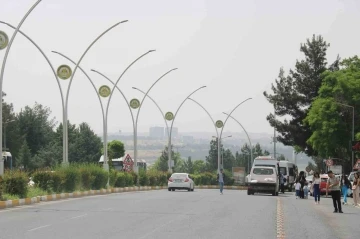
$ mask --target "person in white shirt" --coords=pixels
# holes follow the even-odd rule
[[[303,188],[304,194],[304,198],[307,199],[308,199],[308,191],[309,193],[308,183],[306,182]]]
[[[295,185],[296,194],[296,198],[297,200],[300,195],[300,193],[301,185],[299,181],[297,181]]]
[[[313,191],[313,195],[315,199],[315,204],[319,204],[320,202],[320,186],[321,180],[320,176],[318,172],[316,172],[313,177],[312,187]]]

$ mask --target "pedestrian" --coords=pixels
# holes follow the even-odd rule
[[[318,172],[314,172],[316,173],[314,174],[312,183],[313,195],[315,199],[315,204],[319,204],[320,202],[320,186],[321,180],[320,176]]]
[[[356,172],[354,175],[354,179],[352,187],[353,193],[354,206],[357,207],[359,207],[360,206],[359,203],[360,203],[359,198],[359,189],[360,183],[359,172]]]
[[[308,184],[306,181],[305,184],[303,188],[304,194],[304,198],[307,199],[308,199],[308,190],[309,192]]]
[[[305,184],[306,180],[305,176],[305,172],[303,170],[302,172],[301,170],[300,175],[299,181],[301,185],[300,191],[300,195],[299,193],[301,199],[304,199],[304,193],[303,188]]]
[[[300,193],[301,185],[299,181],[296,181],[295,187],[296,193],[296,198],[297,200],[300,196]]]
[[[328,195],[328,191],[331,190],[332,200],[333,200],[334,212],[335,213],[340,212],[338,213],[343,213],[341,205],[341,200],[340,183],[339,179],[336,177],[335,176],[331,170],[327,172],[329,173],[328,174],[329,178],[328,178],[326,190],[326,196]]]
[[[342,175],[341,184],[341,188],[343,196],[343,205],[347,205],[347,198],[348,190],[350,189],[351,185],[351,184],[346,175],[344,174]]]
[[[225,173],[224,175],[223,169],[220,169],[220,174],[217,174],[217,180],[219,184],[220,188],[220,192],[221,196],[223,194],[223,190],[225,178]]]
[[[284,194],[285,190],[285,185],[284,185],[286,181],[286,179],[283,174],[284,173],[280,173],[280,189],[283,194]]]

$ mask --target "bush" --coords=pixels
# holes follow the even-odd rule
[[[29,179],[27,174],[26,173],[19,170],[12,170],[10,171],[6,171],[4,175],[3,182],[3,193],[9,194],[12,195],[17,195],[20,197],[25,198],[27,194],[28,190],[28,185]]]

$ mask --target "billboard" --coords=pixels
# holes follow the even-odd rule
[[[333,166],[329,166],[329,170],[333,171],[334,174],[342,174],[342,166],[340,165],[331,165]]]
[[[232,171],[234,180],[235,180],[235,184],[245,184],[245,167],[232,167]]]

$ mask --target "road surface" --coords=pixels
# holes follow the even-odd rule
[[[155,191],[122,193],[43,203],[24,207],[5,210],[0,211],[0,239],[68,239],[117,239],[121,238],[142,239],[151,238],[164,239],[182,239],[243,238],[254,239],[287,238],[291,239],[318,238],[346,239],[356,238],[360,235],[359,223],[360,209],[349,206],[344,207],[344,214],[334,214],[330,198],[322,198],[321,205],[315,205],[312,199],[304,200],[297,199],[290,193],[276,197],[269,195],[246,195],[246,191],[225,190],[224,195],[220,195],[218,190],[205,189],[192,192],[182,191],[168,192],[167,190]]]

